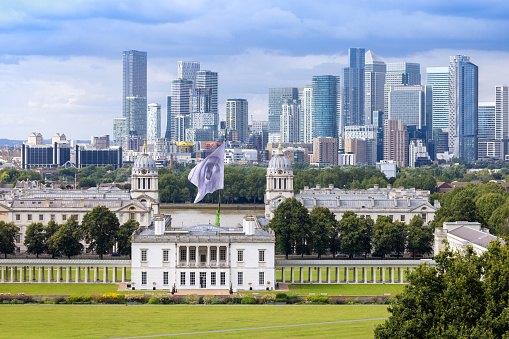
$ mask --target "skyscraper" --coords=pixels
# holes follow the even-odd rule
[[[495,112],[495,139],[501,140],[505,140],[509,139],[509,115],[508,98],[508,86],[496,86],[495,91],[496,91]]]
[[[193,87],[196,86],[196,75],[199,70],[200,72],[200,62],[192,61],[178,61],[178,74],[177,78],[183,79],[190,80],[193,82]]]
[[[157,103],[152,103],[148,105],[147,124],[148,125],[147,132],[147,140],[153,140],[161,137],[161,105]]]
[[[385,82],[386,66],[382,59],[381,59],[370,50],[365,53],[365,82],[364,99],[365,97],[364,108],[365,124],[369,125],[373,124],[373,111],[379,111],[384,109],[384,88]]]
[[[469,56],[460,55],[450,57],[449,76],[449,151],[454,154],[458,158],[467,162],[474,162],[477,158],[477,129],[478,107],[478,68],[475,64],[471,63]]]
[[[112,144],[113,146],[117,146],[124,147],[124,141],[126,140],[127,132],[126,133],[127,127],[127,119],[123,117],[121,118],[114,118],[113,123],[113,137]]]
[[[409,86],[405,85],[388,85],[388,110],[385,115],[388,120],[400,120],[407,126],[412,125],[419,129],[426,125],[425,118],[425,94],[422,86],[418,85]]]
[[[228,99],[226,102],[226,125],[227,129],[232,130],[236,130],[238,134],[238,140],[243,143],[247,142],[248,138],[248,101],[245,99]]]
[[[408,134],[407,127],[401,120],[385,120],[384,129],[384,160],[392,160],[398,165],[396,166],[404,167],[408,166],[408,156],[409,138]]]
[[[299,100],[289,100],[282,105],[281,126],[281,143],[296,143],[300,141],[299,137],[300,135],[300,111],[301,105]]]
[[[432,94],[432,119],[433,130],[432,132],[433,138],[436,142],[438,132],[442,130],[448,130],[449,118],[448,120],[449,112],[449,67],[427,67],[427,85],[431,86]]]
[[[213,72],[209,70],[203,70],[196,72],[196,83],[195,88],[209,88],[211,92],[210,95],[210,113],[218,114],[218,72]]]
[[[142,138],[146,138],[147,126],[147,64],[147,53],[135,50],[123,51],[123,115],[126,119],[127,128],[127,132]]]
[[[309,143],[313,143],[312,130],[312,85],[306,85],[308,86],[299,89],[299,99],[301,103],[300,107],[299,130],[299,142]]]
[[[185,130],[181,130],[186,128],[184,124],[179,126],[180,129],[178,135],[181,136],[177,140],[177,129],[176,120],[178,116],[187,117],[187,120],[183,118],[179,120],[183,123],[185,121],[189,121],[190,107],[190,93],[192,86],[192,81],[184,79],[178,78],[171,81],[171,119],[167,124],[172,124],[171,129],[171,137],[167,139],[174,139],[177,141],[184,141],[185,137]]]
[[[280,117],[282,113],[282,106],[288,99],[293,100],[297,100],[299,95],[298,94],[298,88],[269,88],[268,97],[268,107],[269,129],[270,134],[280,134]]]
[[[365,78],[365,48],[349,48],[349,66],[344,69],[342,94],[342,104],[340,122],[340,132],[342,135],[342,130],[344,126],[357,125],[365,125],[364,102],[364,92],[365,88],[364,84]]]
[[[500,148],[497,153],[497,146],[500,146],[498,142],[497,143],[495,139],[496,125],[496,107],[495,103],[489,102],[485,102],[483,103],[479,103],[478,112],[478,159],[490,158],[495,158],[498,152],[500,157]]]
[[[384,94],[384,113],[388,112],[388,90],[390,85],[421,85],[420,63],[396,62],[398,63],[388,63],[386,66],[386,72]]]
[[[331,75],[324,75],[320,76],[312,76],[312,102],[311,106],[312,116],[312,120],[313,138],[337,138],[338,136],[339,121],[340,83],[340,77]]]

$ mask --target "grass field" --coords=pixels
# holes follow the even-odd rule
[[[0,305],[0,316],[2,327],[1,338],[39,338],[54,337],[77,338],[104,338],[127,337],[244,328],[325,322],[360,319],[378,318],[390,316],[386,306],[361,306],[333,305],[313,306],[309,305],[291,306],[251,306],[215,305],[209,306],[151,305],[139,306],[99,305]],[[307,336],[325,338],[373,338],[373,328],[384,320],[374,321],[314,325],[306,326],[192,335],[190,337],[220,338],[224,337],[247,338],[261,335],[266,338],[283,338]]]
[[[393,295],[402,293],[404,288],[405,284],[365,284],[367,285],[359,284],[305,284],[296,284],[294,285],[289,285],[289,291],[298,295],[309,295],[309,293],[314,293],[318,294],[323,293],[328,293],[328,295],[337,296],[382,296],[385,294],[389,294]]]
[[[104,284],[64,283],[32,283],[4,283],[0,285],[0,293],[11,293],[12,296],[19,293],[23,293],[26,295],[83,295],[100,294],[116,292],[119,286],[115,284]]]

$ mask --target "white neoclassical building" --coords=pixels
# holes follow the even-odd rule
[[[71,215],[75,216],[78,222],[82,221],[84,215],[97,206],[105,206],[115,213],[121,225],[131,219],[138,221],[141,227],[147,227],[151,224],[153,217],[159,213],[159,200],[157,168],[153,159],[145,152],[137,158],[132,170],[131,183],[131,192],[124,191],[114,187],[94,187],[87,190],[65,190],[58,188],[46,187],[40,183],[30,181],[18,182],[12,190],[6,193],[0,194],[0,220],[7,222],[12,222],[19,227],[19,232],[16,236],[15,242],[19,252],[27,250],[23,244],[26,230],[31,223],[40,222],[46,225],[51,219],[60,224],[65,223]]]
[[[331,186],[323,189],[319,184],[314,188],[304,187],[299,194],[295,194],[293,188],[293,172],[291,162],[284,156],[282,150],[277,149],[268,165],[266,180],[265,207],[265,217],[272,218],[275,210],[280,203],[288,198],[294,197],[310,210],[318,206],[327,207],[336,215],[336,219],[340,220],[346,211],[351,211],[359,215],[370,216],[374,221],[380,216],[388,216],[395,220],[407,223],[416,215],[420,215],[426,223],[432,221],[439,205],[430,205],[429,200],[430,192],[416,189],[392,188],[389,184],[388,188],[381,188],[377,185],[367,190],[355,189],[341,189]]]

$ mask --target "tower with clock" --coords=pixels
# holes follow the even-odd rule
[[[273,212],[278,204],[288,198],[292,198],[294,196],[293,185],[293,170],[291,162],[284,155],[280,144],[278,148],[274,153],[268,165],[266,178],[265,209],[265,215],[268,219],[273,217]]]
[[[155,214],[159,214],[159,201],[158,178],[158,170],[154,160],[146,151],[146,146],[144,146],[143,152],[136,160],[132,168],[131,181],[131,197],[138,200],[147,206],[151,206]]]

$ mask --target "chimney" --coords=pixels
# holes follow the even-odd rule
[[[255,218],[251,216],[245,216],[243,220],[243,231],[245,234],[246,235],[254,235],[256,222]]]
[[[154,220],[154,229],[155,235],[163,235],[164,233],[165,225],[164,216],[160,215],[157,215]]]

